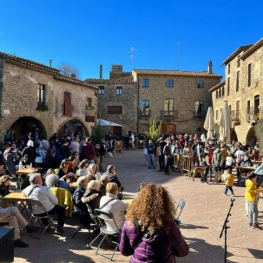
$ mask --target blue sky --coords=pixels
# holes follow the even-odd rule
[[[79,69],[80,79],[99,77],[99,65],[103,64],[103,77],[108,78],[110,69],[112,64],[123,64],[124,71],[129,71],[133,68],[146,69],[178,69],[188,71],[202,71],[207,70],[208,60],[213,60],[213,71],[224,76],[224,67],[221,67],[222,61],[241,45],[256,43],[263,36],[262,23],[263,1],[257,0],[246,1],[206,0],[196,1],[192,0],[180,1],[165,0],[161,1],[153,0],[100,0],[94,1],[88,0],[64,1],[58,0],[26,0],[22,1],[0,0],[0,51],[48,65],[51,55],[53,62],[52,67],[56,67],[63,63],[69,63]],[[134,59],[130,61],[130,51],[133,46],[137,51],[133,52]]]

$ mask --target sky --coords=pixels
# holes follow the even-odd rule
[[[83,80],[87,78],[99,78],[99,67],[103,64],[103,78],[109,78],[109,74],[112,64],[122,64],[125,72],[135,69],[147,69],[197,71],[206,71],[210,59],[213,63],[213,72],[222,75],[224,80],[224,68],[221,63],[240,46],[254,43],[263,37],[262,24],[263,0],[244,1],[214,0],[187,0],[183,1],[173,0],[132,0],[77,0],[73,1],[65,0],[23,0],[0,0],[0,51],[47,65],[49,65],[49,60],[52,59],[52,67],[58,68],[62,63],[70,64],[79,71],[79,79]]]

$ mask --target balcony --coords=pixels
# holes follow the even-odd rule
[[[170,121],[175,121],[173,120],[178,119],[178,110],[172,110],[170,111],[162,110],[161,109],[160,114],[161,119],[167,122]]]
[[[239,125],[240,123],[240,111],[238,110],[233,110],[235,111],[231,111],[230,114],[231,121],[236,125]]]
[[[142,119],[146,119],[151,117],[151,110],[147,109],[140,109],[139,112],[139,118]]]
[[[247,121],[250,123],[257,123],[258,119],[259,121],[260,115],[258,108],[256,109],[253,107],[249,108],[247,108]]]

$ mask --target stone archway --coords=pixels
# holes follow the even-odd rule
[[[231,141],[236,140],[234,141],[238,141],[238,138],[236,132],[233,128],[230,128],[230,135]]]
[[[30,116],[23,116],[25,117],[21,117],[14,122],[11,126],[10,129],[15,131],[16,137],[18,139],[23,139],[28,132],[32,131],[32,127],[34,127],[34,126],[39,129],[39,135],[42,136],[42,135],[46,137],[47,135],[46,130],[42,122],[35,118]]]
[[[248,131],[246,138],[246,143],[250,145],[251,145],[252,140],[255,138],[256,138],[255,130],[254,127],[251,127]]]
[[[78,134],[82,137],[87,135],[88,134],[89,134],[87,127],[81,121],[77,119],[71,119],[64,122],[60,125],[58,130],[58,134],[61,135],[62,135],[64,131],[65,133],[72,132],[75,134]]]
[[[171,135],[175,134],[176,130],[176,125],[172,123],[164,123],[163,125],[162,123],[161,133],[163,134],[167,133],[167,134]]]

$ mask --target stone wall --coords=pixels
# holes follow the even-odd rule
[[[243,143],[250,143],[253,138],[254,130],[253,126],[254,126],[256,122],[250,122],[248,119],[248,111],[247,109],[248,101],[250,101],[250,106],[253,110],[255,106],[255,96],[259,95],[260,101],[260,105],[263,105],[262,101],[263,97],[263,52],[263,47],[261,47],[255,51],[255,52],[245,59],[240,61],[240,65],[238,68],[238,59],[245,53],[242,52],[232,59],[225,67],[225,92],[224,96],[216,98],[216,93],[218,90],[212,92],[213,107],[215,116],[215,121],[217,124],[220,115],[219,113],[224,101],[226,100],[230,106],[232,111],[236,110],[237,101],[239,101],[239,121],[232,121],[232,125],[239,141]],[[248,66],[251,62],[251,85],[252,86],[248,87]],[[239,89],[237,92],[236,87],[237,71],[239,71]],[[230,78],[230,92],[227,96],[227,86],[228,78]],[[259,116],[261,119],[262,115],[261,110],[259,110]],[[218,111],[218,119],[216,119],[216,111]],[[230,63],[230,73],[228,69]],[[250,114],[254,115],[254,112]]]
[[[91,126],[95,123],[85,123],[86,107],[86,98],[89,97],[93,98],[93,103],[96,110],[97,104],[97,97],[94,97],[94,89],[80,85],[54,79],[54,75],[50,73],[42,72],[32,69],[24,68],[20,66],[5,62],[1,59],[2,70],[3,74],[2,78],[1,105],[0,135],[1,141],[6,130],[10,129],[13,124],[21,117],[32,117],[44,125],[45,132],[48,137],[61,128],[63,124],[72,119],[78,119],[89,131]],[[46,86],[46,104],[49,110],[45,111],[36,110],[38,103],[38,84],[42,84]],[[63,116],[64,91],[70,92],[71,94],[73,109],[72,117]],[[4,110],[9,111],[10,114],[4,112]],[[95,111],[91,115],[95,116]]]

